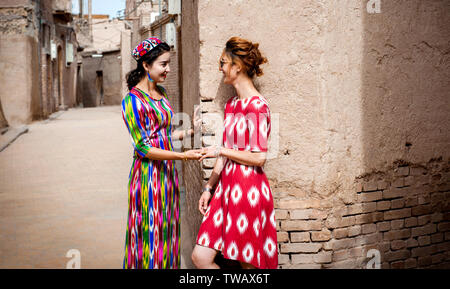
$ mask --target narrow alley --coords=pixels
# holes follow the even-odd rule
[[[80,251],[80,268],[122,268],[122,262],[128,197],[126,189],[131,161],[132,148],[129,136],[120,114],[120,105],[91,108],[76,108],[63,112],[56,119],[37,122],[28,125],[29,130],[0,153],[0,255],[0,268],[65,268],[71,258],[66,257],[67,251],[74,249]],[[184,266],[184,256],[181,264]]]

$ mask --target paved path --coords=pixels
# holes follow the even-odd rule
[[[128,198],[126,189],[131,161],[132,147],[128,133],[121,118],[119,105],[95,108],[77,108],[68,110],[55,119],[48,121],[35,122],[28,126],[29,131],[21,136],[0,153],[0,268],[65,268],[70,258],[65,256],[70,249],[77,249],[81,254],[81,268],[121,268],[124,250],[124,239]],[[190,256],[182,256],[182,268],[186,268],[186,261]],[[181,197],[181,208],[184,208],[184,193]]]

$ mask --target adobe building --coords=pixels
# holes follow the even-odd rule
[[[76,105],[76,74],[77,70],[76,57],[78,46],[76,35],[72,26],[71,1],[67,0],[46,0],[42,1],[20,0],[5,0],[0,2],[0,54],[0,99],[5,121],[11,126],[29,123],[33,120],[46,118],[53,112]]]
[[[119,19],[109,19],[109,15],[92,15],[91,26],[86,19],[88,15],[83,15],[83,19],[79,16],[75,17],[77,34],[80,35],[80,43],[83,47],[80,57],[79,65],[80,69],[80,79],[79,83],[81,100],[84,107],[91,107],[103,105],[116,105],[120,104],[125,83],[122,80],[122,64],[121,49],[122,35],[126,32],[126,27],[124,21]]]
[[[226,42],[231,36],[239,36],[257,43],[269,62],[263,66],[264,75],[254,81],[269,103],[272,115],[272,129],[268,157],[264,169],[269,179],[275,202],[280,268],[450,268],[450,134],[448,65],[450,10],[449,1],[441,0],[426,3],[418,0],[396,3],[381,0],[332,2],[300,1],[229,1],[209,0],[140,2],[127,0],[126,19],[132,24],[130,49],[149,36],[157,36],[168,42],[167,24],[174,24],[176,35],[171,58],[171,73],[165,83],[176,111],[192,115],[196,105],[200,105],[203,116],[202,133],[190,143],[185,142],[185,149],[221,143],[224,103],[235,94],[232,88],[223,84],[217,63]],[[215,159],[209,159],[200,164],[196,162],[183,163],[183,189],[186,195],[182,217],[182,254],[187,261],[190,257],[202,217],[198,210],[198,201],[204,183],[210,178]],[[181,15],[172,13],[181,4]],[[131,58],[130,69],[136,66]]]
[[[444,0],[432,1],[324,1],[244,1],[195,0],[183,1],[181,35],[181,95],[183,111],[192,114],[194,105],[200,104],[204,113],[203,143],[220,143],[221,129],[224,103],[236,92],[222,83],[222,75],[218,69],[218,61],[227,39],[235,35],[260,43],[260,49],[270,62],[263,66],[264,75],[255,81],[269,103],[273,118],[269,156],[264,168],[274,194],[280,268],[360,268],[375,267],[388,268],[450,268],[450,141],[449,92],[450,9],[449,2]],[[203,182],[210,176],[214,161],[209,159],[200,166],[195,162],[185,162],[184,173],[186,192],[187,220],[193,233],[189,238],[193,248],[201,219],[198,204]]]

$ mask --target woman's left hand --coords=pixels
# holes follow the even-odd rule
[[[200,161],[201,161],[206,158],[213,158],[218,157],[218,146],[209,146],[211,147],[202,148],[200,154],[201,152],[202,156],[199,160]]]

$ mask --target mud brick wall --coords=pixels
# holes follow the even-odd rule
[[[204,113],[202,143],[211,143],[215,124],[223,122],[212,117],[216,113],[223,113],[223,104],[236,93],[222,81],[223,76],[218,69],[218,59],[227,40],[232,36],[239,36],[259,43],[263,53],[270,61],[263,66],[264,75],[256,80],[257,88],[268,100],[272,116],[278,115],[279,127],[274,126],[271,135],[279,140],[277,148],[271,151],[276,157],[268,159],[264,167],[275,199],[278,234],[280,268],[363,268],[373,260],[366,255],[371,248],[379,250],[381,268],[448,267],[448,192],[449,126],[448,69],[449,32],[448,1],[382,1],[381,13],[369,13],[366,1],[291,1],[287,0],[234,1],[183,1],[183,86],[183,110],[189,111],[193,104],[200,104]],[[195,235],[200,217],[196,211],[197,189],[187,181],[187,192],[189,219]],[[184,168],[195,182],[209,178],[213,164],[213,160],[202,163],[202,167]]]
[[[276,219],[278,224],[279,260],[279,268],[367,268],[367,261],[371,259],[366,256],[369,249],[377,249],[380,253],[381,268],[387,269],[402,268],[450,268],[450,160],[435,159],[421,165],[399,163],[393,166],[391,170],[369,174],[356,179],[354,192],[356,202],[330,207],[334,200],[309,199],[289,201],[280,194],[276,201]]]

